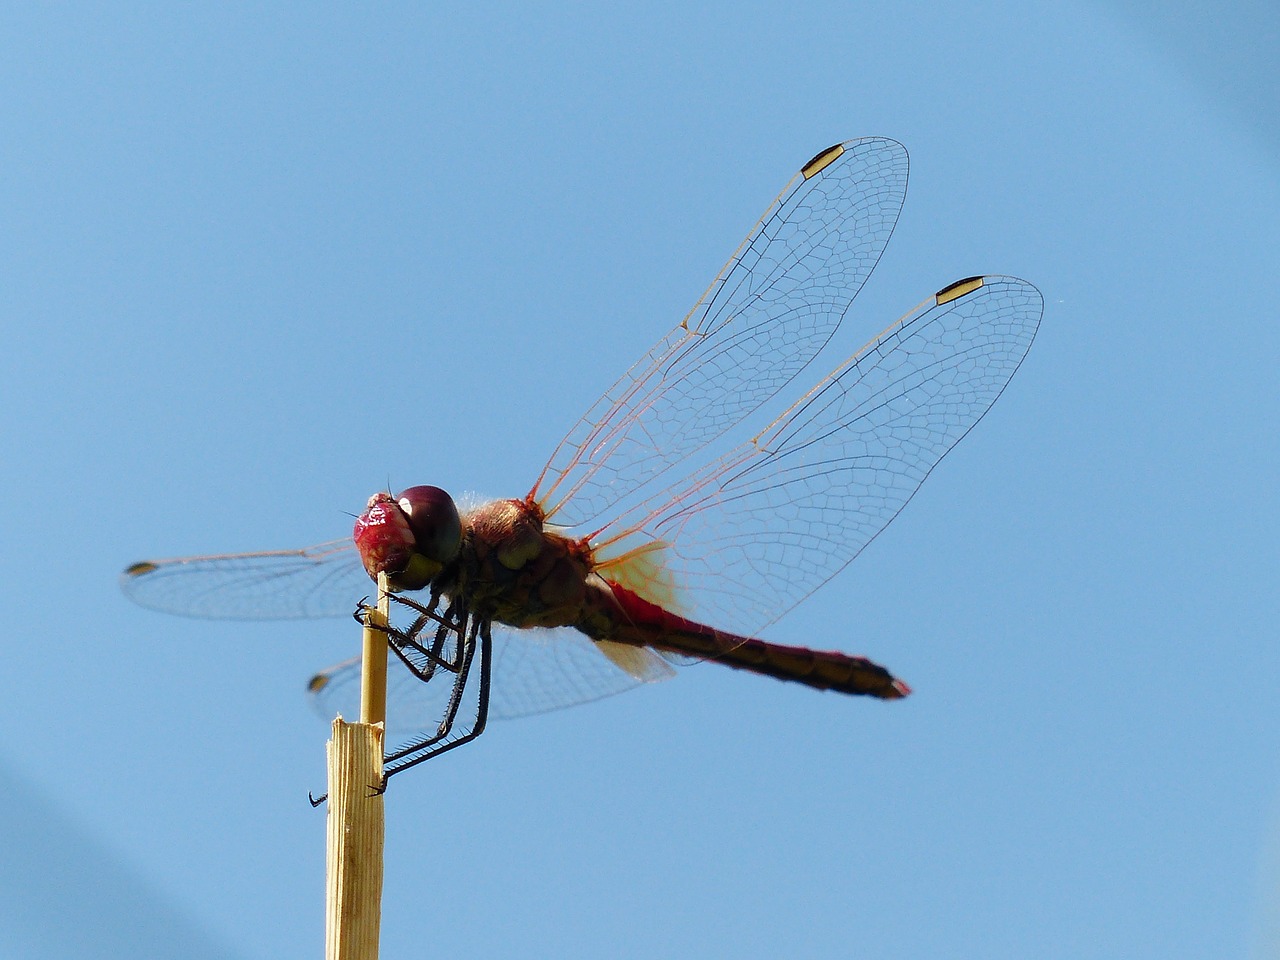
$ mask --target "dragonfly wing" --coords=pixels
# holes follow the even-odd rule
[[[590,639],[570,628],[523,630],[500,629],[494,626],[494,657],[492,684],[494,716],[503,719],[531,715],[599,699],[629,690],[643,683],[668,678],[672,673],[652,665],[661,661],[644,650],[645,660],[622,661],[605,653]]]
[[[494,657],[491,676],[490,718],[507,719],[540,713],[607,697],[674,674],[652,651],[632,647],[629,654],[601,650],[599,645],[571,628],[515,630],[495,625],[492,632]],[[452,689],[453,675],[440,670],[428,683],[417,678],[393,655],[388,664],[387,744],[416,739],[435,728],[442,717]],[[345,717],[359,716],[360,660],[356,657],[319,672],[308,685],[310,699],[321,716],[330,720],[339,712]],[[452,658],[456,639],[451,638],[442,653]],[[474,674],[469,685],[475,687]]]
[[[892,140],[872,138],[838,144],[813,159],[783,190],[683,322],[636,364],[583,416],[558,447],[532,492],[553,523],[589,532],[620,508],[619,498],[639,493],[668,469],[739,422],[785,386],[825,345],[878,261],[895,227],[905,197],[908,169],[906,149]]]
[[[669,679],[675,673],[664,659],[648,648],[607,641],[595,641],[596,648],[620,669],[639,682],[653,682]]]
[[[120,575],[123,592],[140,605],[168,613],[203,618],[249,620],[298,619],[351,615],[358,600],[374,588],[362,566],[350,537],[296,550],[272,551],[166,559],[133,564]]]
[[[600,573],[698,621],[746,635],[756,634],[841,570],[898,514],[937,463],[986,413],[1019,367],[1036,334],[1043,307],[1040,291],[1022,280],[989,276],[953,284],[883,332],[754,439],[620,518],[595,541]]]

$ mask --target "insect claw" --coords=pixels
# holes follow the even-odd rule
[[[354,619],[364,627],[376,630],[386,634],[391,634],[392,630],[389,626],[371,622],[369,613],[377,608],[368,602],[369,597],[365,596],[358,604],[352,615]]]

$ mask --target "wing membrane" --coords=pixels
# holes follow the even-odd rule
[[[908,168],[906,149],[893,140],[871,138],[846,142],[820,154],[787,185],[687,317],[589,409],[557,448],[533,491],[550,520],[585,533],[624,497],[642,490],[668,469],[739,422],[785,386],[824,346],[877,263],[893,231],[905,197]]]
[[[178,558],[136,563],[121,574],[122,591],[140,605],[168,613],[214,619],[251,620],[302,619],[350,615],[361,596],[370,593],[374,587],[363,569],[350,537],[300,549]]]
[[[751,441],[615,521],[594,543],[605,577],[615,556],[620,568],[654,541],[661,543],[663,582],[653,584],[654,595],[665,600],[674,594],[684,616],[749,636],[771,623],[849,563],[901,510],[937,463],[979,421],[1006,386],[1029,349],[1042,315],[1042,298],[1034,286],[1013,278],[987,277],[970,292],[956,295],[959,285],[949,287],[885,331]]]

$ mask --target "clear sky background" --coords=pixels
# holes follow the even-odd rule
[[[305,798],[323,785],[326,727],[304,704],[305,678],[358,648],[354,623],[236,624],[179,620],[134,607],[117,591],[117,571],[146,556],[296,546],[344,534],[369,493],[421,482],[497,496],[523,495],[561,433],[619,373],[687,310],[778,189],[818,149],[852,136],[890,135],[911,150],[911,185],[895,238],[827,355],[833,361],[948,281],[979,272],[1010,273],[1037,283],[1047,304],[1040,336],[1008,392],[881,539],[768,636],[873,655],[913,685],[914,697],[892,704],[835,697],[707,666],[612,700],[494,727],[478,742],[391,784],[383,955],[470,957],[1280,957],[1280,740],[1276,489],[1280,130],[1273,5],[979,4],[385,5],[368,14],[321,6],[119,4],[7,10],[0,18],[0,481],[5,723],[0,733],[0,925],[11,957],[317,957],[322,946],[324,818]]]

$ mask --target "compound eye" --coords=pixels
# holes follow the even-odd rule
[[[461,524],[458,510],[450,495],[438,487],[423,485],[408,488],[397,495],[396,502],[405,515],[415,539],[415,551],[443,565],[455,559],[461,544]]]

